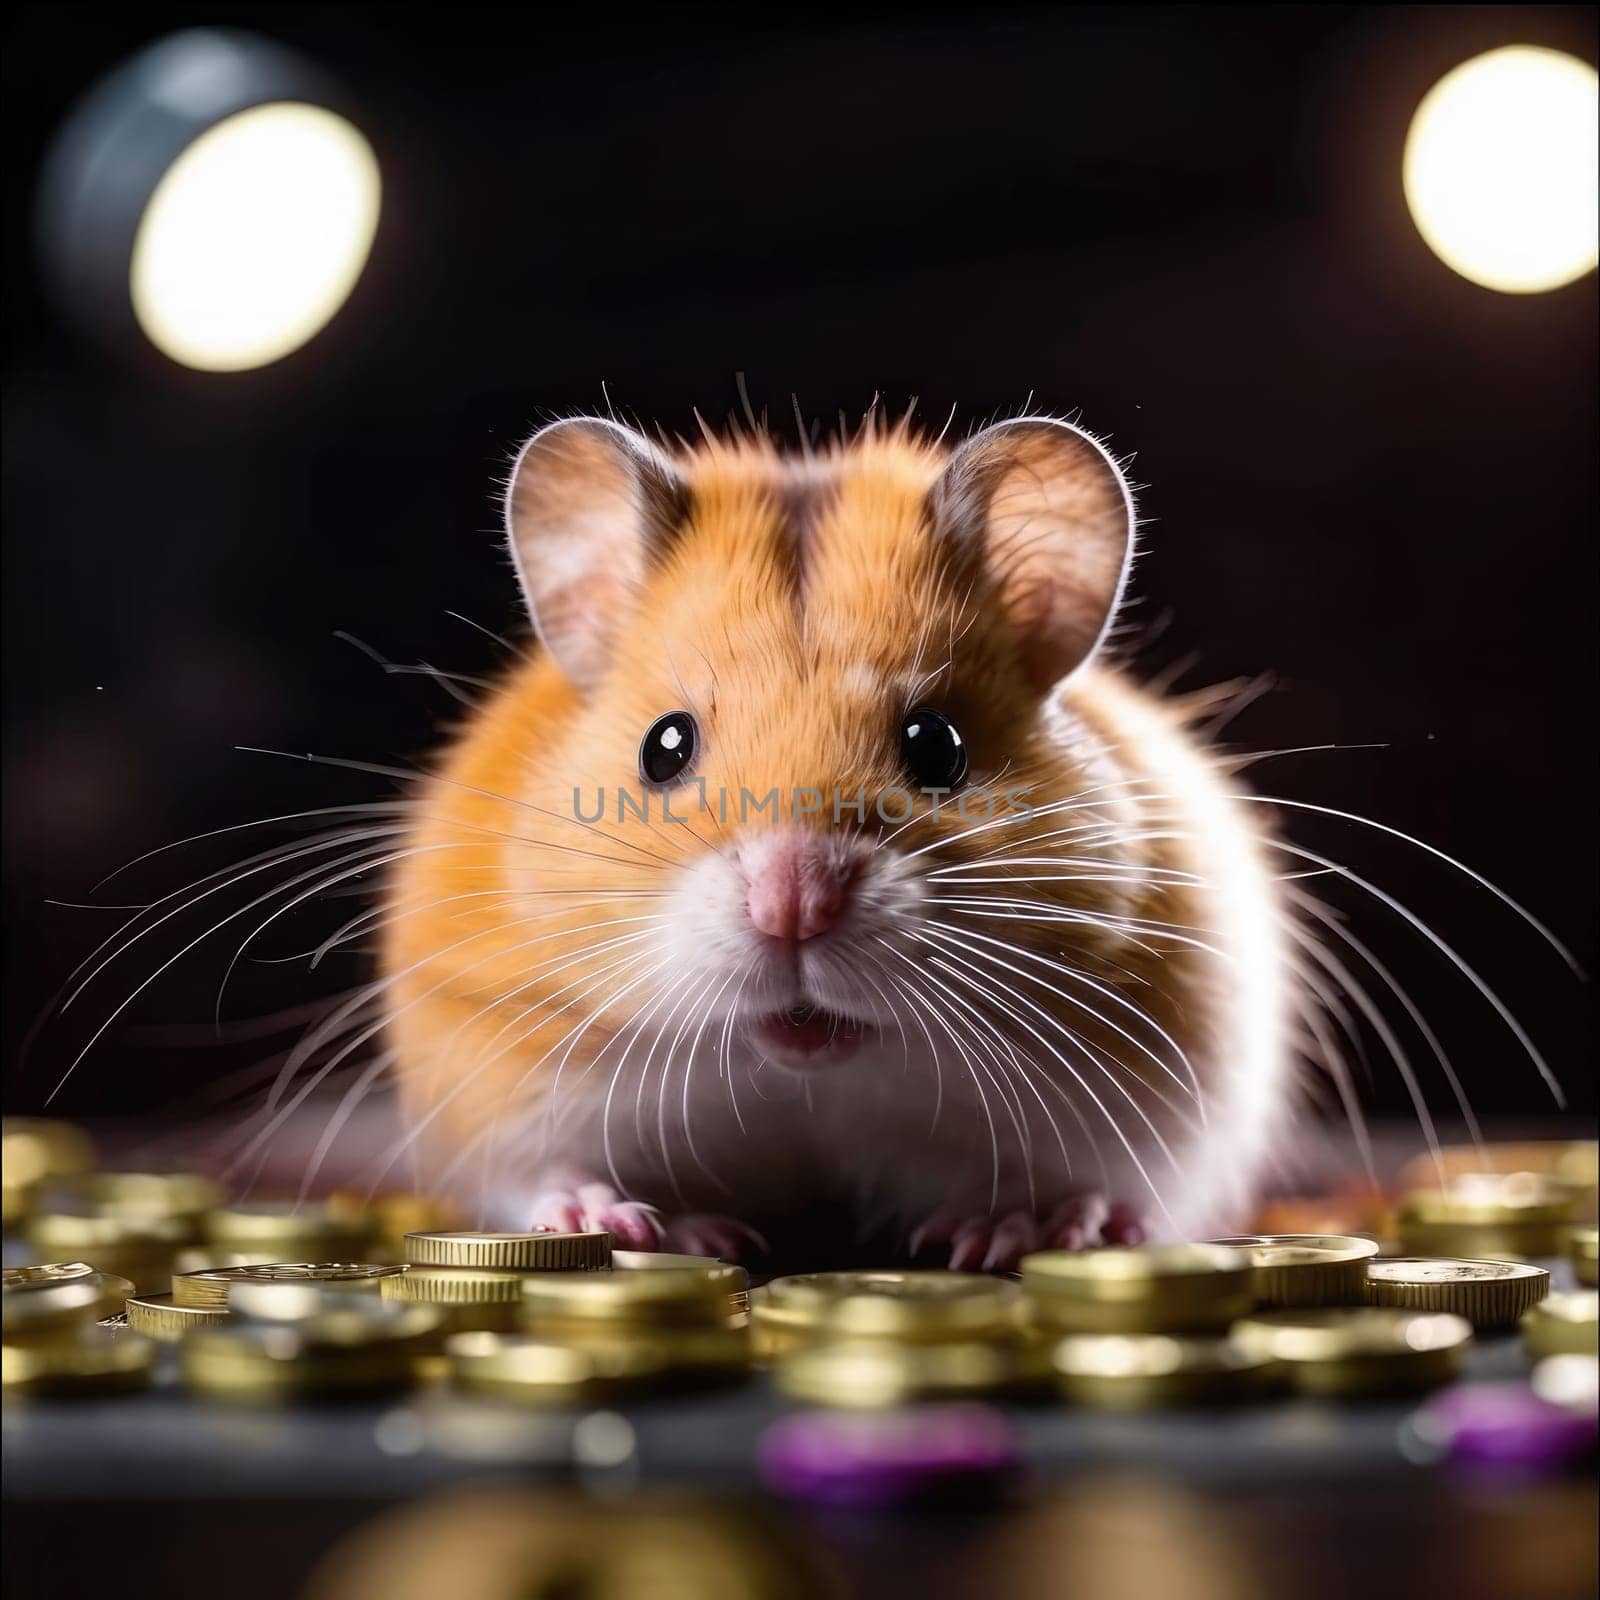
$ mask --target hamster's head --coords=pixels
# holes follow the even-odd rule
[[[1134,517],[1128,485],[1104,448],[1077,428],[1045,417],[993,425],[950,452],[900,429],[870,430],[827,451],[787,458],[763,437],[714,442],[675,455],[616,423],[582,418],[545,427],[520,452],[507,491],[509,542],[540,640],[571,686],[569,711],[523,755],[522,829],[542,835],[549,853],[527,869],[525,888],[570,888],[607,928],[592,937],[615,950],[612,1023],[745,1034],[767,1058],[795,1069],[842,1066],[874,1035],[903,1044],[969,1035],[985,996],[1019,986],[1004,969],[1106,941],[1122,895],[1093,793],[1106,776],[1051,721],[1050,690],[1089,659],[1113,616],[1130,560]]]

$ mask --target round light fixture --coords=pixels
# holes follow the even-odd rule
[[[339,312],[360,279],[376,237],[382,186],[374,150],[352,121],[337,110],[338,91],[296,55],[254,35],[197,29],[165,39],[122,67],[95,90],[65,126],[47,162],[41,189],[40,219],[46,273],[73,313],[116,337],[141,336],[177,363],[208,372],[244,371],[281,359],[307,343]]]
[[[1445,263],[1472,282],[1507,293],[1531,293],[1558,288],[1594,269],[1597,261],[1597,76],[1595,68],[1571,55],[1518,44],[1469,59],[1442,78],[1421,101],[1411,123],[1403,158],[1403,187],[1413,219],[1426,242]]]

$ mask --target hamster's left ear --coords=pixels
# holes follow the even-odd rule
[[[533,435],[519,453],[506,488],[505,509],[508,542],[538,637],[578,689],[592,688],[607,668],[618,634],[633,614],[638,589],[650,566],[686,514],[688,491],[673,461],[635,430],[605,419],[582,417],[554,422]]]
[[[1042,692],[1088,659],[1107,632],[1124,589],[1132,559],[1136,518],[1131,487],[1114,459],[1095,438],[1073,425],[1045,417],[1025,417],[990,426],[958,447],[931,492],[929,507],[936,538],[950,540],[962,557],[979,563],[997,585],[1014,627],[1025,669],[1034,687]]]

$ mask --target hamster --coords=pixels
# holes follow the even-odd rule
[[[1046,415],[991,425],[953,448],[892,425],[792,456],[759,432],[670,451],[611,419],[563,419],[534,434],[516,459],[505,497],[508,542],[538,647],[469,715],[416,799],[406,850],[388,885],[382,960],[401,1107],[438,1180],[477,1200],[486,1226],[608,1229],[627,1246],[757,1256],[798,1219],[832,1218],[900,1255],[960,1268],[1007,1269],[1027,1250],[1191,1236],[1239,1227],[1295,1100],[1292,965],[1262,826],[1176,704],[1149,693],[1104,657],[1135,553],[1134,497],[1119,465],[1090,433]]]

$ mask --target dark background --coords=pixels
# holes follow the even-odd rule
[[[1224,735],[1239,747],[1368,746],[1281,757],[1256,772],[1265,791],[1354,810],[1422,836],[1496,879],[1595,966],[1595,279],[1526,298],[1476,288],[1434,259],[1405,213],[1399,159],[1411,110],[1443,71],[1496,44],[1545,42],[1595,60],[1595,13],[1588,7],[1053,8],[826,20],[784,7],[770,30],[681,9],[520,11],[499,7],[61,7],[23,7],[6,40],[6,1106],[32,1110],[111,1010],[191,936],[154,932],[18,1055],[39,1008],[119,913],[64,908],[128,858],[198,831],[390,791],[384,780],[235,751],[241,745],[411,763],[460,709],[429,679],[386,674],[332,633],[345,629],[388,657],[480,675],[504,653],[447,610],[499,631],[522,627],[513,581],[496,545],[493,480],[534,421],[605,400],[678,431],[735,408],[740,371],[758,408],[855,417],[875,394],[961,428],[1024,403],[1070,412],[1136,456],[1149,532],[1130,637],[1149,672],[1182,668],[1182,686],[1272,674]],[[49,137],[87,86],[152,38],[202,22],[252,28],[300,49],[343,80],[380,155],[386,187],[376,254],[350,305],[309,347],[255,374],[205,375],[83,339],[53,306],[31,248],[33,185]],[[1451,938],[1525,1020],[1581,1107],[1592,1107],[1590,991],[1493,898],[1393,838],[1326,820],[1288,818],[1293,836],[1371,876]],[[212,994],[245,925],[236,921],[145,991],[108,1030],[54,1104],[75,1116],[184,1108],[267,1045],[210,1043]],[[1483,1112],[1534,1116],[1551,1105],[1506,1029],[1420,938],[1377,904],[1330,889],[1436,1025]],[[360,955],[324,965],[247,963],[229,992],[228,1018],[269,1015],[362,976]],[[108,903],[142,902],[283,835],[269,830],[155,858],[98,893]],[[1381,1110],[1406,1106],[1393,1068],[1376,1066],[1367,1098]],[[282,957],[315,941],[277,926],[257,953]],[[1437,1068],[1423,1066],[1435,1108],[1449,1110]]]

